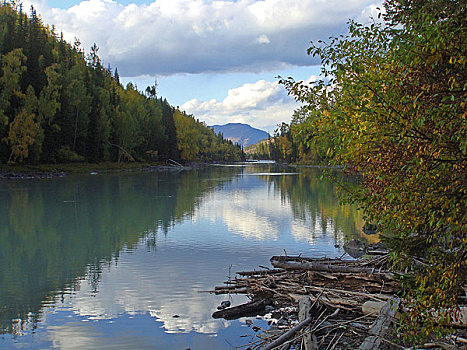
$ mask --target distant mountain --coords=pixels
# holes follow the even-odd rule
[[[247,124],[237,123],[229,123],[224,125],[216,125],[210,126],[215,132],[215,134],[222,133],[224,138],[230,140],[234,143],[240,144],[244,147],[254,144],[260,141],[260,140],[267,139],[269,135],[268,133],[262,130],[254,128]]]

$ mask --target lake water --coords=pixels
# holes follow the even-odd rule
[[[270,164],[247,164],[231,166],[211,166],[204,169],[167,173],[133,172],[90,175],[75,175],[62,178],[18,181],[6,180],[0,182],[0,348],[116,349],[227,349],[248,343],[248,339],[239,336],[255,334],[245,323],[245,319],[230,321],[212,319],[211,315],[221,301],[230,299],[234,305],[247,301],[245,296],[218,296],[202,292],[220,285],[237,271],[251,270],[261,265],[269,266],[269,258],[273,255],[302,253],[308,256],[339,256],[343,254],[342,245],[345,239],[361,236],[362,218],[353,206],[338,204],[334,184],[320,179],[321,171],[317,169],[280,168]],[[264,326],[265,321],[253,319],[255,324]]]

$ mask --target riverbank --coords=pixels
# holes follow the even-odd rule
[[[295,163],[291,164],[288,164],[288,166],[298,168],[315,168],[324,169],[341,170],[345,167],[341,166],[332,166],[324,164],[306,164]]]
[[[10,165],[0,164],[0,179],[35,179],[59,177],[63,177],[69,174],[91,174],[110,172],[152,171],[156,172],[161,171],[176,171],[201,168],[213,164],[225,164],[222,162],[192,162],[181,164],[174,161],[167,162],[147,163],[131,162],[133,163],[117,163],[113,162],[95,163],[70,163],[50,164],[28,165]],[[340,170],[340,167],[333,167],[322,165],[290,164],[286,163],[273,163],[280,167],[309,168],[332,169]]]
[[[192,163],[183,165],[179,165],[172,163],[118,163],[106,162],[104,163],[75,163],[53,164],[29,165],[0,165],[0,179],[37,179],[44,178],[63,177],[69,174],[92,174],[110,172],[150,171],[176,171],[203,167],[208,163]]]

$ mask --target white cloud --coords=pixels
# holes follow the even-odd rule
[[[277,218],[283,218],[287,215],[291,215],[289,211],[278,205],[277,201],[266,201],[262,200],[258,203],[258,198],[264,198],[259,195],[264,195],[264,188],[260,187],[249,191],[235,191],[230,193],[231,200],[222,206],[217,205],[220,201],[217,197],[217,193],[213,194],[209,201],[205,202],[195,216],[196,220],[201,220],[207,217],[212,221],[221,220],[226,224],[231,233],[238,234],[247,239],[266,240],[276,240],[279,234]]]
[[[270,40],[267,35],[263,34],[259,36],[256,40],[257,43],[264,44],[269,44],[270,42]]]
[[[311,76],[304,81],[304,83],[309,84],[315,83],[318,79],[319,78],[315,75],[313,75]]]
[[[114,266],[103,272],[99,286],[99,293],[93,293],[87,280],[82,280],[76,294],[65,299],[65,305],[72,308],[75,314],[88,320],[112,320],[123,314],[134,316],[148,313],[158,321],[162,322],[165,333],[186,333],[193,332],[208,334],[216,334],[219,330],[229,326],[229,322],[212,318],[211,314],[226,296],[217,296],[199,293],[199,290],[208,290],[212,288],[212,275],[193,279],[197,271],[204,271],[208,270],[205,265],[210,263],[205,257],[191,263],[189,267],[183,266],[183,260],[172,261],[168,264],[157,263],[157,256],[148,256],[143,260],[138,260],[131,256],[121,255],[119,261],[119,266],[125,266],[125,269]],[[179,282],[174,285],[171,279],[157,277],[158,275],[165,276],[176,276]],[[234,301],[241,303],[246,297],[238,296]],[[57,327],[57,334],[63,334],[64,329]],[[222,267],[215,272],[222,278]],[[60,337],[61,348],[66,337]],[[77,334],[76,338],[81,338],[83,334]],[[157,273],[153,270],[157,265]],[[55,334],[54,339],[59,340]],[[176,313],[179,317],[175,318]]]
[[[173,74],[179,72],[195,73],[215,71],[255,71],[267,69],[276,69],[285,65],[308,65],[314,62],[305,54],[310,40],[326,39],[330,35],[335,35],[345,32],[348,18],[360,18],[373,12],[379,1],[359,0],[348,1],[334,0],[264,0],[219,1],[207,0],[156,0],[148,5],[123,5],[111,0],[86,0],[68,9],[50,8],[45,0],[23,0],[25,8],[34,5],[46,23],[55,24],[58,30],[63,32],[67,40],[73,42],[77,36],[87,50],[95,41],[100,48],[100,53],[105,62],[118,67],[121,75],[128,76]]]
[[[316,241],[316,237],[317,233],[313,230],[312,229],[309,224],[306,224],[305,221],[301,220],[294,220],[291,225],[291,235],[294,237],[296,241],[302,241],[310,243],[310,245],[314,245]],[[321,232],[323,231],[321,230],[317,232]]]
[[[230,122],[238,122],[245,123],[264,130],[268,130],[272,133],[278,123],[290,121],[293,111],[299,106],[277,82],[269,82],[264,80],[260,80],[252,84],[248,83],[236,88],[230,89],[227,96],[221,101],[214,99],[207,101],[203,101],[196,99],[189,100],[181,106],[182,110],[194,115],[204,121],[209,125],[222,124]]]
[[[277,241],[282,234],[286,234],[294,229],[295,223],[291,206],[288,200],[282,198],[280,190],[275,183],[270,180],[270,176],[297,176],[293,173],[286,174],[280,173],[275,175],[272,173],[258,173],[255,167],[247,167],[243,169],[243,176],[251,176],[251,181],[256,184],[238,190],[234,190],[227,192],[213,192],[202,204],[196,211],[193,220],[198,221],[202,221],[208,219],[212,222],[221,221],[228,227],[228,231],[232,234],[239,235],[246,239],[260,241]],[[294,236],[298,242],[304,239],[298,239]],[[224,200],[226,195],[229,200]],[[310,225],[307,232],[311,231]],[[305,227],[305,223],[301,226]]]

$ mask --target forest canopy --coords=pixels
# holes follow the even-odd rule
[[[131,83],[125,87],[121,85],[117,68],[105,67],[98,54],[98,48],[95,43],[86,55],[78,39],[71,45],[64,40],[62,34],[58,35],[54,27],[45,26],[33,7],[27,15],[23,10],[22,5],[15,1],[2,1],[0,8],[0,163],[49,163],[123,161],[161,161],[169,158],[184,161],[239,161],[243,156],[242,148],[216,134],[203,123],[171,106],[166,99],[157,96],[157,84],[146,88],[144,92]]]
[[[289,143],[288,152],[278,153],[282,159],[324,161],[344,167],[346,172],[362,174],[363,185],[353,188],[342,188],[348,200],[357,202],[365,212],[367,220],[379,226],[391,249],[391,258],[396,271],[405,271],[403,280],[404,294],[409,312],[406,322],[406,334],[416,340],[447,329],[442,326],[457,316],[459,295],[465,295],[466,281],[467,216],[467,126],[466,119],[467,89],[467,38],[465,1],[453,0],[385,0],[385,11],[370,25],[349,22],[349,34],[312,44],[307,54],[319,57],[322,63],[322,79],[311,85],[288,78],[281,81],[289,91],[304,106],[295,113],[291,125],[283,125],[278,132],[276,150]],[[437,314],[443,314],[442,322],[432,321]]]

